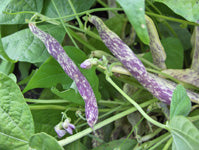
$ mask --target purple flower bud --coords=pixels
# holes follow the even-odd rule
[[[168,104],[170,104],[172,98],[173,90],[168,84],[163,84],[153,76],[149,75],[141,61],[137,58],[133,52],[116,34],[106,27],[102,20],[95,16],[91,16],[90,18],[89,16],[89,21],[95,25],[97,29],[102,40],[109,49],[118,60],[124,65],[126,69],[128,69],[131,74],[150,92],[157,98],[162,101]]]
[[[62,129],[62,122],[61,122],[53,128],[55,129],[55,130],[58,136],[58,138],[62,138],[66,133],[66,131]]]
[[[66,120],[62,123],[62,127],[70,134],[73,134],[73,129],[74,131],[75,127],[73,124],[71,124],[69,119],[64,119]]]
[[[90,63],[90,59],[86,59],[83,63],[81,63],[80,67],[86,69],[90,69],[92,66],[91,61]]]
[[[52,55],[58,62],[65,72],[70,78],[74,80],[80,94],[83,98],[85,102],[85,108],[86,118],[89,125],[89,126],[93,127],[93,126],[96,122],[98,118],[98,109],[96,99],[93,91],[89,83],[79,70],[77,66],[75,64],[66,53],[63,48],[55,38],[36,27],[37,26],[33,23],[29,23],[29,27],[32,33],[40,39],[45,45],[50,55]]]
[[[92,66],[97,64],[98,62],[96,61],[99,61],[95,58],[89,58],[91,59],[87,59],[82,63],[81,63],[80,67],[86,69],[90,69]]]

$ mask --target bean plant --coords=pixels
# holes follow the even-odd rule
[[[156,149],[171,150],[197,150],[199,146],[199,63],[199,4],[197,0],[74,0],[28,0],[14,0],[10,1],[2,1],[0,9],[0,117],[0,150],[62,150],[66,149],[85,150],[151,150]]]

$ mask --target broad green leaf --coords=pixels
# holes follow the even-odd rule
[[[198,12],[199,8],[199,1],[197,0],[156,0],[154,1],[163,3],[173,10],[175,13],[183,17],[189,21],[193,22],[197,22],[199,20],[199,16]]]
[[[0,64],[0,72],[2,72],[7,75],[11,73],[14,69],[15,65],[11,62],[5,61],[7,60],[2,60]]]
[[[166,61],[167,68],[176,69],[181,69],[183,67],[183,63],[184,53],[183,47],[179,39],[171,37],[167,38],[165,38],[161,40],[163,46],[165,50],[167,56]]]
[[[94,150],[112,150],[116,149],[121,150],[131,150],[136,146],[137,142],[135,140],[129,139],[122,139],[120,140],[115,140],[105,144],[100,145],[100,146],[93,149]]]
[[[39,69],[38,69],[30,80],[27,85],[23,91],[24,92],[26,92],[31,89],[38,88],[50,88],[57,85],[59,83],[66,84],[70,84],[72,83],[72,79],[69,78],[58,63],[54,58],[50,57],[46,62],[41,65]]]
[[[58,96],[62,98],[72,102],[75,103],[79,104],[84,105],[84,103],[83,99],[79,93],[75,93],[77,92],[73,89],[69,89],[62,91],[57,90],[59,89],[53,88],[52,87],[51,91]]]
[[[5,51],[3,47],[2,41],[1,38],[2,37],[1,34],[1,25],[0,27],[0,56],[2,56],[2,58],[8,61],[12,61],[8,56]]]
[[[34,134],[34,126],[32,116],[28,106],[25,101],[20,89],[14,81],[3,73],[0,73],[0,121],[0,149],[5,150],[14,150],[12,149],[23,150],[28,149],[28,141],[30,137]]]
[[[43,5],[43,0],[9,0],[0,0],[0,5],[1,3],[0,10],[0,24],[23,24],[25,23],[25,19],[30,19],[33,14],[18,14],[12,15],[6,14],[3,12],[10,12],[15,13],[13,12],[28,11],[33,11],[38,12],[40,13],[42,9]]]
[[[190,41],[191,35],[187,28],[182,28],[179,23],[173,22],[168,22],[168,23],[177,35],[179,40],[180,40],[183,46],[184,50],[187,50],[191,48],[191,43]],[[162,38],[173,37],[174,37],[173,33],[171,31],[168,27],[168,26],[165,25],[165,23],[159,23],[158,26],[159,31],[161,34]]]
[[[56,139],[49,135],[45,133],[38,133],[36,134],[35,134],[31,137],[29,141],[29,145],[32,149],[37,150],[64,150],[63,147],[60,146]]]
[[[199,109],[194,109],[194,110],[190,112],[189,117],[190,117],[189,120],[192,121],[192,122],[198,130],[199,128],[199,120],[197,119],[199,116]],[[192,118],[192,119],[191,120],[191,118]]]
[[[59,110],[31,110],[32,113],[35,126],[35,133],[44,132],[52,136],[56,136],[57,135],[54,129],[55,125],[56,125],[60,122],[61,118],[62,114],[61,116],[61,111]]]
[[[62,0],[57,0],[59,1],[54,1],[56,6],[57,7],[59,12],[61,16],[67,16],[73,14],[74,14],[68,1]],[[92,6],[95,1],[96,0],[71,0],[72,3],[77,13],[80,12],[87,10]],[[44,15],[48,16],[49,17],[54,18],[59,17],[55,8],[52,2],[53,1],[46,0],[48,1],[45,1],[44,5],[44,9],[43,11]],[[63,20],[65,20],[69,21],[70,20],[76,17],[74,16],[72,17],[68,17]]]
[[[145,16],[145,1],[143,0],[117,0],[117,1],[121,6],[124,10],[130,22],[136,31],[137,35],[138,35],[142,42],[148,45],[149,45],[149,41],[150,42],[148,33],[146,25]]]
[[[81,140],[79,140],[74,142],[70,144],[69,144],[64,147],[66,150],[88,150],[88,148],[79,141]]]
[[[49,55],[44,45],[38,38],[33,35],[29,29],[25,29],[23,30],[22,30],[10,35],[3,38],[2,39],[3,46],[8,56],[13,60],[20,61],[24,61],[32,63],[40,63],[45,61],[49,56]],[[65,35],[65,31],[64,30],[61,26],[47,25],[41,25],[43,26],[38,26],[38,27],[47,32],[57,39],[60,43],[63,41]]]
[[[170,129],[173,139],[173,148],[174,146],[176,150],[197,150],[199,146],[199,130],[193,125],[191,121],[189,121],[186,117],[182,116],[175,116],[170,122],[170,126],[169,124]]]
[[[172,100],[170,106],[170,119],[171,119],[175,116],[180,115],[187,116],[189,113],[191,109],[191,103],[190,99],[187,94],[185,89],[182,85],[178,85],[174,91],[173,90]]]
[[[199,72],[197,72],[191,69],[165,69],[167,70],[163,70],[162,72],[170,75],[177,79],[186,83],[188,83],[193,85],[197,87],[199,87]]]
[[[19,70],[21,75],[20,77],[20,81],[21,80],[28,76],[30,68],[31,68],[31,63],[21,62],[19,62],[18,65]]]

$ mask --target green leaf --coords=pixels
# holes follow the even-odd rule
[[[22,30],[10,35],[3,38],[2,39],[3,46],[8,56],[13,60],[20,61],[24,61],[32,63],[40,63],[45,61],[49,56],[49,55],[43,43],[39,39],[35,37],[29,29],[25,29],[23,30]],[[65,33],[65,31],[61,26],[47,25],[41,25],[43,26],[38,26],[38,27],[47,32],[57,39],[60,43],[63,41]]]
[[[56,140],[56,139],[45,133],[40,133],[33,135],[30,139],[29,144],[32,149],[39,150],[64,150],[59,144]]]
[[[93,4],[96,1],[94,0],[71,0],[72,3],[77,13],[80,12],[82,12],[89,9]],[[54,1],[56,6],[58,9],[61,16],[67,16],[73,14],[74,14],[68,1],[64,1],[60,0],[62,1],[58,0],[60,1]],[[49,17],[54,18],[59,17],[55,8],[52,2],[53,1],[46,0],[48,1],[45,1],[44,5],[44,9],[43,11],[44,15],[48,16]],[[74,19],[75,17],[74,15],[73,17],[70,17],[63,19],[67,21]]]
[[[12,62],[5,61],[7,60],[2,60],[0,64],[0,72],[1,72],[7,75],[11,73],[14,69],[14,65],[15,66]]]
[[[2,58],[8,61],[12,61],[8,56],[5,51],[3,47],[2,41],[1,38],[2,37],[1,34],[1,25],[0,27],[0,56],[2,56]]]
[[[20,81],[21,80],[27,77],[29,73],[30,67],[31,69],[31,64],[29,63],[23,62],[19,62],[18,65],[19,70],[21,75],[20,77]]]
[[[197,150],[199,146],[199,130],[193,125],[191,121],[190,121],[186,118],[183,116],[175,116],[170,122],[170,126],[169,124],[170,129],[173,139],[173,148],[174,146],[176,150]]]
[[[93,149],[94,150],[111,150],[116,149],[120,150],[118,149],[125,150],[132,150],[134,148],[137,143],[135,140],[129,139],[122,139],[120,140],[115,140],[105,144],[100,145],[100,146]]]
[[[7,150],[17,149],[19,150],[28,149],[28,141],[30,137],[34,134],[34,126],[32,116],[28,106],[25,101],[20,89],[14,81],[3,73],[0,73],[0,115],[0,145],[0,149]]]
[[[75,103],[82,105],[84,105],[84,103],[83,99],[79,93],[75,93],[77,92],[73,89],[69,89],[62,91],[57,90],[59,89],[53,88],[51,89],[52,93],[53,93],[62,98],[72,102]]]
[[[69,144],[64,147],[66,150],[88,150],[86,146],[81,143],[79,139],[78,141],[72,142],[74,143]]]
[[[198,12],[199,8],[199,1],[197,0],[155,0],[156,2],[160,2],[165,4],[166,5],[171,9],[177,14],[183,17],[189,21],[193,22],[197,22],[198,19],[199,21],[199,16]]]
[[[180,115],[187,116],[189,113],[191,109],[191,103],[190,99],[187,94],[185,89],[182,85],[178,85],[174,91],[173,90],[172,100],[170,106],[170,119],[171,119],[175,116]]]
[[[13,12],[28,11],[33,11],[38,12],[40,13],[42,9],[43,5],[43,0],[19,0],[0,0],[0,5],[1,3],[0,10],[0,24],[23,24],[25,23],[25,19],[30,19],[33,14],[18,14],[12,15],[6,14],[3,12],[10,12],[15,13]]]
[[[184,50],[187,50],[191,48],[191,41],[190,43],[191,36],[190,31],[189,33],[188,28],[182,28],[179,23],[173,22],[168,22],[168,23],[175,32],[177,34],[178,38],[181,42],[183,46]],[[161,32],[162,38],[173,37],[174,37],[174,36],[170,29],[163,23],[160,23],[159,22],[158,27],[160,34]]]
[[[50,88],[57,85],[59,83],[66,84],[70,84],[72,83],[72,79],[69,78],[58,63],[54,58],[50,57],[47,61],[40,66],[39,71],[38,69],[30,80],[27,85],[23,91],[24,92],[26,92],[31,89],[38,88]]]
[[[121,6],[124,10],[130,22],[135,29],[136,32],[139,37],[143,43],[149,45],[149,41],[150,42],[148,33],[145,18],[145,5],[144,0],[117,0],[117,1]]]
[[[177,69],[181,69],[183,67],[183,63],[184,53],[183,47],[179,39],[171,37],[167,38],[165,38],[161,40],[163,46],[165,50],[167,56],[166,61],[167,68]]]
[[[54,129],[55,125],[56,125],[60,122],[61,118],[62,114],[61,116],[61,111],[59,110],[31,110],[32,113],[35,126],[35,133],[44,132],[52,136],[56,136],[57,135]]]

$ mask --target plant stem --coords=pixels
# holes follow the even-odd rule
[[[65,23],[66,26],[79,31],[83,32],[92,37],[100,41],[102,41],[100,37],[100,36],[93,32],[87,29],[81,29],[72,25],[66,24]]]
[[[157,66],[152,63],[144,58],[137,55],[136,55],[143,63],[144,64],[149,66],[155,69],[160,71],[161,69]]]
[[[172,136],[170,134],[168,135],[157,143],[148,150],[153,150],[157,147],[164,142],[169,138]]]
[[[56,10],[59,17],[60,22],[61,20],[62,25],[64,28],[66,32],[75,46],[77,48],[79,48],[77,44],[76,43],[68,30],[65,25],[62,19],[58,9],[57,8],[56,4],[55,4],[54,0],[52,0],[52,2]],[[75,15],[76,15],[76,14],[75,13]]]
[[[102,6],[106,8],[110,8],[108,5],[101,0],[97,0],[98,3],[102,5]],[[111,12],[115,14],[117,16],[119,16],[115,11],[111,10]]]
[[[28,105],[31,110],[43,110],[47,109],[62,110],[66,110],[66,106],[56,105],[40,105],[30,104]],[[70,107],[70,111],[77,111],[79,110],[84,112],[86,110],[83,108]],[[105,109],[98,109],[100,113],[103,112],[110,112],[108,111],[112,110],[112,108],[109,108]],[[118,109],[118,111],[122,111],[127,109],[130,107],[125,107]]]
[[[84,15],[90,13],[102,11],[110,11],[108,10],[112,11],[111,10],[121,11],[124,9],[118,8],[97,8],[88,10],[75,14],[73,14],[61,17],[57,18],[50,18],[54,20],[55,19],[61,19],[59,18],[64,19],[76,16],[77,14],[79,16]]]
[[[168,150],[171,144],[172,144],[173,138],[171,137],[167,142],[163,148],[162,150]]]
[[[99,123],[94,126],[94,130],[96,130],[106,125],[123,117],[131,113],[136,111],[138,109],[134,107],[132,108],[131,108],[125,111],[115,115]],[[81,138],[86,135],[94,131],[90,128],[88,128],[76,134],[66,138],[67,139],[64,139],[57,142],[62,146],[66,145]],[[152,100],[148,101],[144,103],[140,104],[140,107],[145,107],[155,102],[155,100]]]
[[[83,24],[80,19],[76,12],[76,11],[71,1],[72,0],[68,0],[69,3],[72,9],[74,14],[75,14],[77,20],[80,28],[83,29]]]
[[[154,132],[144,136],[141,138],[141,142],[143,142],[147,141],[151,139],[161,132],[162,130],[162,128],[158,128],[158,129],[154,131]]]
[[[106,76],[106,80],[117,90],[118,90],[118,92],[124,96],[131,104],[133,104],[144,117],[146,119],[150,122],[157,126],[161,128],[169,130],[168,129],[168,128],[167,126],[156,121],[149,116],[148,115],[148,114],[144,112],[144,110],[138,105],[140,104],[138,104],[133,100],[124,92],[123,91],[123,90],[118,87],[113,81],[110,77]]]
[[[91,45],[86,41],[79,37],[75,32],[70,29],[69,30],[69,31],[73,37],[85,46],[92,51],[95,50],[97,49]]]
[[[159,18],[165,19],[168,20],[175,22],[186,24],[195,26],[199,26],[199,24],[198,23],[190,22],[185,20],[174,18],[161,15],[160,15],[153,13],[149,12],[145,12],[147,15],[152,16]]]
[[[40,103],[46,104],[49,103],[68,103],[71,101],[58,99],[51,100],[53,99],[49,100],[35,99],[33,99],[25,98],[26,102]]]
[[[177,34],[176,33],[166,20],[165,19],[164,23],[175,37],[178,38]],[[150,6],[151,4],[152,8],[154,8],[157,12],[158,14],[162,15],[161,11],[151,2],[148,0],[147,0],[147,4],[148,2]]]
[[[53,109],[60,110],[64,110],[67,108],[65,106],[55,105],[28,105],[31,110],[38,110],[42,109],[40,110],[47,109]]]

